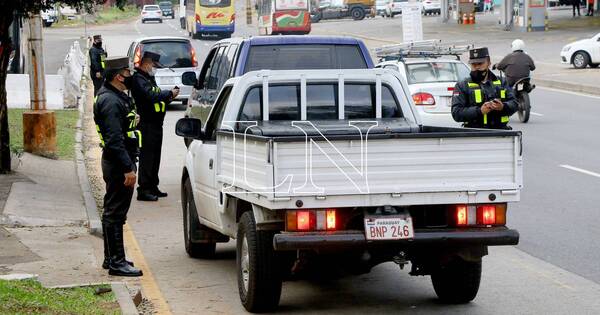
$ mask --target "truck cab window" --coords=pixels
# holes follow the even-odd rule
[[[205,127],[205,133],[207,141],[215,141],[217,128],[221,125],[226,106],[231,92],[231,86],[226,86],[222,91],[219,97],[215,103],[214,107],[209,117]]]

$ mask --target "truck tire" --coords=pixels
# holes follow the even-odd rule
[[[276,309],[279,303],[282,286],[282,279],[278,263],[277,253],[273,250],[273,237],[274,233],[270,231],[257,231],[254,217],[252,211],[248,211],[242,214],[238,225],[237,238],[236,242],[237,256],[236,263],[238,275],[238,284],[240,299],[245,309],[250,312],[263,312],[272,311]]]
[[[364,19],[366,15],[365,11],[361,8],[360,7],[356,7],[351,10],[351,16],[353,19],[354,20],[362,20]]]
[[[476,297],[480,285],[482,266],[482,262],[470,262],[457,258],[445,265],[441,266],[431,274],[432,283],[435,291],[438,297],[442,302],[452,304],[462,304],[470,302]]]
[[[187,178],[182,188],[182,201],[184,236],[185,249],[188,255],[193,258],[210,258],[214,256],[216,247],[216,242],[200,243],[193,242],[194,234],[199,234],[203,233],[203,230],[207,230],[208,228],[200,224],[197,217],[197,212],[193,195],[190,179]]]
[[[577,69],[582,69],[587,67],[587,66],[590,62],[590,58],[588,54],[583,51],[579,51],[574,54],[572,58],[572,62],[573,66]]]

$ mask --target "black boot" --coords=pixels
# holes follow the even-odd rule
[[[110,261],[108,265],[109,275],[124,276],[135,277],[143,275],[142,271],[129,265],[125,259],[125,252],[123,240],[123,227],[120,223],[115,225],[107,225],[107,242],[109,246]]]
[[[137,200],[140,201],[158,201],[158,196],[149,191],[141,190],[139,190],[137,196]]]
[[[102,264],[102,268],[108,271],[110,262],[110,257],[108,249],[107,236],[106,228],[106,224],[103,223],[102,226],[103,230],[104,250],[104,260]],[[133,267],[134,267],[134,263],[126,260],[127,263]]]
[[[160,191],[157,186],[157,188],[155,188],[154,193],[153,191],[154,195],[155,195],[159,198],[163,198],[168,196],[168,193]]]

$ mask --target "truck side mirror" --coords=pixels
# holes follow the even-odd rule
[[[182,75],[182,84],[188,86],[196,86],[198,82],[198,80],[196,76],[196,73],[192,71],[187,71],[189,72],[184,72]]]
[[[194,118],[182,118],[177,121],[175,131],[176,135],[187,138],[202,140],[203,134],[201,127],[201,120]]]

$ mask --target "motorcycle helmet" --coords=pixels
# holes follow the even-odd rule
[[[525,45],[525,43],[520,39],[515,39],[512,43],[512,51],[524,51]]]

